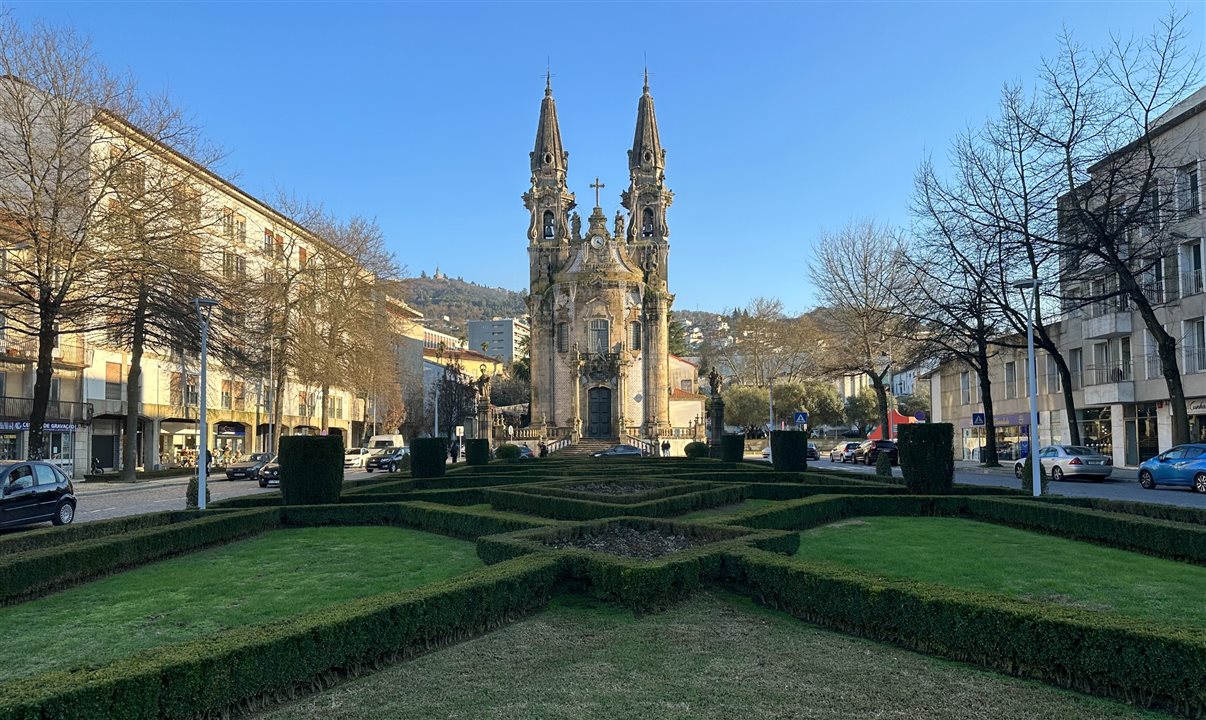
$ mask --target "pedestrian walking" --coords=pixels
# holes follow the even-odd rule
[[[459,453],[460,447],[458,442],[454,441],[450,448],[449,453],[451,460],[452,464],[456,464],[458,460]]]
[[[539,446],[539,458],[545,458],[549,455],[548,446],[544,442],[540,442],[538,448]]]
[[[662,457],[670,457],[670,452],[671,446],[668,440],[664,440],[661,446]]]

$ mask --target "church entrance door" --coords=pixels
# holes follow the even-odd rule
[[[597,387],[589,390],[588,397],[588,419],[587,436],[595,438],[608,438],[612,437],[611,424],[612,409],[611,404],[611,389],[603,387]]]

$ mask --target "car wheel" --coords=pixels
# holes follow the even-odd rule
[[[1057,466],[1052,468],[1051,475],[1051,479],[1058,482],[1063,480],[1063,470]]]
[[[392,473],[396,473],[397,471],[397,464],[395,463],[391,463],[389,467],[389,471]]]
[[[74,518],[75,508],[69,501],[62,501],[56,509],[55,515],[52,521],[54,525],[58,526],[71,524]]]
[[[1142,488],[1150,490],[1155,488],[1156,484],[1152,475],[1147,469],[1140,472],[1139,480]]]
[[[1206,473],[1200,472],[1195,475],[1193,485],[1194,490],[1200,493],[1206,493]]]
[[[267,488],[268,486],[267,481],[261,479],[261,480],[258,481],[259,487],[263,488]]]
[[[1023,465],[1015,463],[1014,468],[1015,477],[1018,479],[1022,479],[1023,475]]]

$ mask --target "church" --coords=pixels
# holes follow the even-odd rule
[[[668,288],[669,229],[665,218],[674,196],[665,183],[665,160],[647,76],[639,99],[633,145],[628,152],[629,184],[619,197],[624,211],[609,219],[600,205],[604,183],[592,182],[594,206],[584,227],[567,183],[568,155],[563,146],[551,84],[547,79],[531,160],[531,188],[522,198],[531,218],[528,229],[530,273],[528,304],[531,320],[531,423],[548,429],[550,437],[591,438],[625,441],[631,438],[653,440],[671,436],[671,357],[668,352],[668,319],[673,297]]]

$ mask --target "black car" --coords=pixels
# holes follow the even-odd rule
[[[278,458],[274,456],[267,462],[260,467],[257,474],[258,483],[261,488],[280,485],[280,468]]]
[[[809,442],[807,445],[806,454],[807,460],[819,460],[819,451],[815,443]]]
[[[225,472],[228,480],[245,480],[258,479],[260,468],[272,460],[272,455],[267,453],[251,454],[248,460],[232,464],[227,467]]]
[[[642,449],[635,446],[622,444],[611,447],[602,451],[592,453],[591,457],[640,457],[645,454]]]
[[[867,465],[875,465],[879,452],[885,452],[889,454],[892,465],[898,465],[898,450],[894,441],[888,440],[866,440],[850,455],[852,463],[857,464],[861,462]]]
[[[383,449],[368,458],[365,463],[365,470],[370,473],[375,470],[381,470],[391,472],[396,472],[403,458],[409,454],[408,448],[404,447],[389,447]]]
[[[56,525],[65,525],[73,522],[76,506],[76,501],[71,480],[60,470],[50,463],[38,461],[20,461],[0,464],[0,527],[12,527],[42,522],[49,520]]]

